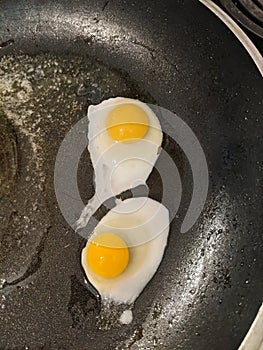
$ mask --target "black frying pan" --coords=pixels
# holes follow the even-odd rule
[[[0,55],[4,56],[0,62],[1,171],[0,296],[0,349],[9,349],[237,349],[255,316],[262,300],[262,157],[262,78],[252,60],[233,34],[203,5],[195,1],[63,1],[0,1]],[[168,247],[159,270],[135,303],[134,322],[129,326],[117,325],[108,331],[97,329],[96,318],[100,311],[99,301],[85,288],[83,272],[80,265],[80,253],[85,241],[66,224],[57,206],[53,185],[53,173],[56,154],[62,140],[72,125],[85,115],[87,106],[109,97],[118,95],[132,97],[160,105],[178,114],[192,129],[200,141],[207,159],[210,179],[208,196],[204,210],[196,223],[188,233],[181,234],[179,229],[188,206],[192,191],[192,179],[189,165],[183,153],[176,144],[166,143],[178,167],[183,182],[183,197],[178,215],[172,223]],[[79,168],[79,187],[85,201],[93,194],[92,171],[88,153],[84,151]],[[158,174],[154,171],[148,182],[152,197],[157,198],[160,194]],[[97,215],[103,215],[103,207]]]

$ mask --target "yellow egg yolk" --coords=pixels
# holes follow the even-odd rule
[[[107,117],[106,124],[107,130],[111,138],[117,141],[128,142],[133,142],[144,137],[148,130],[148,118],[145,112],[139,107],[133,104],[121,104],[111,110]]]
[[[87,252],[87,260],[90,267],[97,275],[107,278],[112,278],[117,276],[121,274],[126,268],[128,264],[129,260],[129,251],[125,242],[118,236],[114,234],[110,233],[105,233],[95,237],[89,245]]]

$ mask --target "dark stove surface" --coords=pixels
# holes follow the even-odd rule
[[[256,46],[262,54],[263,50],[263,0],[213,0],[218,5],[236,21]]]

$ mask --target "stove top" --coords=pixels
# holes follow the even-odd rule
[[[214,0],[214,3],[218,5],[224,12],[231,16],[240,27],[247,35],[262,54],[263,52],[263,0]]]
[[[240,23],[245,27],[257,35],[263,38],[263,0],[219,0],[223,6],[227,11],[233,17]]]

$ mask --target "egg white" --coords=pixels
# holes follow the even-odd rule
[[[88,135],[89,143],[88,147],[95,172],[95,183],[97,192],[102,192],[103,197],[105,192],[110,196],[118,194],[141,183],[145,183],[158,157],[158,151],[162,141],[162,133],[160,123],[154,112],[144,103],[138,100],[119,97],[106,100],[96,106],[90,106],[88,110],[89,128]],[[106,128],[106,119],[111,110],[121,104],[133,104],[139,107],[146,113],[149,123],[149,128],[144,138],[132,143],[117,142],[110,137]]]
[[[94,170],[95,194],[83,211],[79,219],[76,224],[76,228],[78,229],[86,226],[90,218],[102,203],[108,199],[117,195],[124,191],[145,183],[150,174],[159,155],[163,136],[159,120],[155,114],[148,105],[138,100],[120,97],[116,97],[104,101],[98,105],[94,106],[93,105],[88,108],[88,117],[89,123],[88,138],[89,142],[88,147]],[[149,124],[148,131],[144,137],[135,142],[129,143],[117,142],[110,137],[106,128],[106,119],[111,110],[121,104],[134,104],[144,110],[148,118]]]
[[[93,234],[82,251],[81,262],[88,280],[97,290],[103,300],[110,300],[116,303],[123,303],[130,304],[134,302],[144,288],[154,275],[162,259],[167,242],[169,230],[169,214],[167,208],[158,202],[146,197],[137,197],[128,199],[120,203],[113,209],[100,221],[95,229]],[[124,239],[129,248],[130,259],[127,267],[122,274],[114,278],[106,278],[96,275],[89,266],[87,260],[87,250],[91,240],[97,235],[105,232],[113,233]]]

